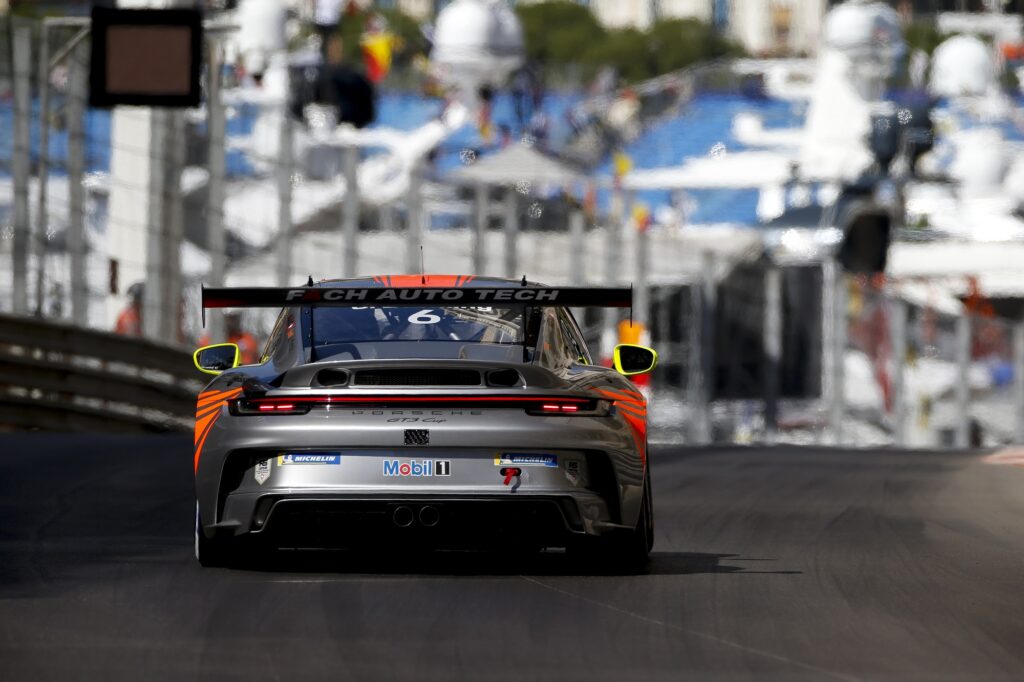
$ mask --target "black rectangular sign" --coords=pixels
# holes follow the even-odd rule
[[[202,308],[307,306],[308,305],[342,307],[389,307],[393,306],[414,307],[426,306],[447,307],[513,307],[517,306],[630,308],[632,304],[632,288],[560,288],[528,286],[522,287],[511,286],[507,287],[475,287],[453,288],[419,287],[396,288],[388,287],[307,287],[285,288],[202,288]]]
[[[203,34],[202,15],[197,9],[125,9],[93,6],[91,18],[90,107],[107,107],[128,105],[185,108],[198,106],[201,100],[200,79]]]

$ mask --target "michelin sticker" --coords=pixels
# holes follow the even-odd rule
[[[295,465],[337,465],[341,463],[341,455],[328,453],[285,453],[278,456],[278,466]]]
[[[271,462],[269,458],[258,461],[255,467],[254,472],[255,479],[258,484],[261,485],[267,481],[271,474]]]
[[[557,456],[546,454],[518,453],[503,453],[494,458],[494,466],[542,466],[552,468],[556,468],[558,464]]]

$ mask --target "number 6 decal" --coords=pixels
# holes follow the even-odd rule
[[[431,309],[425,309],[417,312],[410,316],[407,321],[412,324],[436,324],[441,320],[440,316],[431,313]]]

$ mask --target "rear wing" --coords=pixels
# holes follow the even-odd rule
[[[632,308],[632,288],[597,288],[569,287],[565,288],[526,286],[445,288],[437,287],[387,287],[338,286],[334,287],[312,287],[202,288],[202,310],[210,308],[308,306],[353,307],[421,307],[427,305],[442,307],[516,307],[520,306]]]

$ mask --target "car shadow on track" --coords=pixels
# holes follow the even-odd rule
[[[746,566],[732,564],[764,560],[743,558],[737,554],[719,554],[688,552],[653,552],[649,564],[642,570],[628,570],[560,552],[525,553],[521,552],[433,551],[378,553],[371,555],[341,550],[277,550],[247,556],[234,563],[231,569],[269,574],[336,574],[370,576],[420,575],[425,576],[556,576],[683,575],[717,573],[743,573],[799,575],[800,571],[776,570],[752,570]]]

